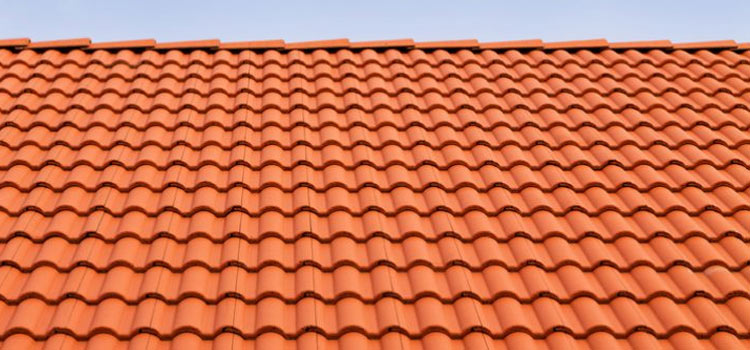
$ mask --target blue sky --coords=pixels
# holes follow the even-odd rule
[[[366,40],[410,38],[421,41],[476,38],[482,41],[493,41],[538,38],[548,41],[602,38],[614,41],[669,39],[675,42],[726,39],[750,42],[750,1],[705,0],[701,1],[686,0],[560,1],[412,1],[408,0],[338,1],[315,0],[301,1],[270,0],[266,1],[164,1],[160,0],[100,1],[71,0],[51,1],[3,1],[0,17],[0,38],[29,37],[35,40],[87,37],[100,41],[152,38],[162,41],[172,41],[217,38],[225,41],[283,39],[289,42],[347,37],[352,40]]]

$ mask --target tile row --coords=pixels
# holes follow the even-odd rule
[[[164,211],[155,216],[150,216],[139,210],[130,211],[121,216],[113,216],[105,210],[97,210],[83,217],[71,210],[61,209],[49,217],[31,209],[14,216],[0,210],[0,236],[6,240],[15,235],[25,235],[37,242],[58,234],[70,241],[78,241],[84,237],[93,236],[112,241],[126,236],[149,242],[159,237],[169,237],[182,242],[194,237],[205,237],[215,242],[222,242],[230,236],[244,237],[252,241],[272,236],[291,242],[303,236],[312,236],[324,242],[340,237],[349,237],[361,242],[378,235],[399,242],[411,236],[433,241],[448,236],[457,237],[464,241],[470,241],[486,236],[505,242],[519,235],[539,242],[554,236],[576,242],[586,237],[595,237],[608,242],[623,237],[633,237],[640,241],[647,241],[659,235],[682,241],[696,235],[715,242],[726,236],[735,236],[746,240],[744,233],[750,231],[750,210],[740,210],[727,217],[710,209],[692,217],[683,211],[672,211],[662,216],[644,210],[627,217],[616,211],[605,211],[597,216],[590,216],[580,211],[571,211],[559,217],[548,211],[538,211],[526,216],[510,210],[491,215],[479,210],[469,211],[463,215],[454,215],[444,211],[436,211],[427,216],[421,216],[410,209],[390,216],[372,209],[357,217],[345,210],[333,211],[326,216],[319,216],[310,211],[302,211],[288,217],[278,211],[267,211],[253,217],[242,211],[232,211],[220,218],[210,211],[198,211],[190,216],[181,216],[172,211]]]
[[[47,81],[46,76],[32,75],[29,80],[22,80],[15,74],[8,73],[0,87],[0,91],[17,97],[27,93],[45,96],[55,93],[60,93],[70,96],[84,93],[96,96],[113,93],[123,96],[137,93],[153,97],[165,92],[177,96],[189,93],[197,93],[205,97],[218,92],[233,96],[246,91],[256,96],[274,92],[286,95],[299,91],[312,95],[326,91],[341,96],[352,91],[366,97],[380,91],[392,96],[407,92],[420,96],[434,91],[446,96],[460,92],[471,95],[487,92],[500,96],[512,91],[525,96],[537,93],[552,95],[567,93],[580,96],[590,92],[606,95],[621,92],[631,96],[644,92],[659,95],[671,90],[683,96],[697,91],[707,95],[714,95],[722,91],[738,96],[749,90],[748,80],[732,75],[723,80],[719,80],[712,76],[705,76],[695,81],[684,75],[679,75],[671,81],[662,75],[652,75],[645,80],[633,75],[627,75],[620,81],[607,74],[593,81],[579,75],[569,81],[557,76],[541,79],[527,76],[518,81],[503,75],[498,78],[475,75],[466,81],[452,75],[441,81],[430,75],[421,76],[417,81],[398,75],[392,80],[386,80],[383,76],[371,74],[361,79],[348,75],[336,79],[326,76],[310,79],[296,75],[285,81],[274,75],[263,78],[241,76],[235,82],[222,75],[209,77],[207,81],[191,75],[181,82],[171,75],[160,75],[156,81],[138,74],[133,81],[129,81],[118,75],[102,80],[87,73],[78,80],[65,75]]]
[[[590,216],[599,216],[606,211],[620,212],[625,217],[645,210],[661,217],[673,211],[682,211],[693,217],[707,211],[713,211],[729,217],[739,211],[750,211],[750,190],[737,191],[725,186],[718,187],[709,193],[690,185],[675,192],[663,187],[656,187],[645,192],[627,186],[612,193],[600,187],[592,187],[580,192],[561,186],[547,193],[534,186],[512,191],[501,186],[482,191],[466,186],[452,192],[433,186],[419,192],[407,187],[398,187],[386,192],[367,186],[353,193],[342,187],[333,187],[320,191],[304,186],[288,192],[278,187],[266,187],[254,192],[238,185],[222,192],[212,187],[201,187],[192,192],[170,186],[163,191],[153,191],[146,187],[136,187],[124,193],[108,186],[90,192],[81,187],[71,186],[58,193],[47,187],[35,187],[28,193],[13,187],[0,187],[0,196],[5,202],[0,204],[0,210],[15,215],[32,209],[48,216],[64,210],[71,210],[80,214],[89,214],[102,208],[116,216],[121,216],[130,211],[139,211],[153,217],[164,211],[174,211],[183,216],[192,215],[199,211],[208,211],[222,217],[233,211],[242,211],[254,216],[270,211],[276,211],[286,215],[293,215],[302,211],[311,211],[324,217],[335,211],[346,211],[358,217],[369,211],[378,211],[390,216],[409,210],[425,217],[437,211],[446,211],[454,215],[463,215],[471,211],[478,211],[493,216],[505,211],[515,212],[527,217],[538,211],[546,211],[558,217],[576,210]]]
[[[419,144],[408,150],[395,145],[388,145],[376,152],[370,147],[363,145],[345,149],[337,145],[328,145],[319,150],[304,143],[287,151],[276,144],[271,144],[258,151],[243,143],[227,150],[212,144],[197,150],[181,144],[167,150],[153,144],[139,149],[119,144],[110,149],[104,149],[95,145],[86,145],[77,150],[61,144],[49,149],[43,149],[34,145],[28,145],[16,150],[0,144],[0,169],[6,170],[17,165],[23,165],[37,170],[46,165],[55,165],[68,169],[81,165],[91,166],[99,170],[112,165],[119,165],[131,170],[146,165],[165,169],[174,164],[180,164],[192,170],[211,164],[225,170],[236,164],[243,164],[256,171],[273,164],[288,170],[305,163],[315,169],[321,169],[334,165],[344,166],[348,171],[367,164],[381,170],[398,164],[412,170],[427,164],[443,170],[460,165],[475,170],[486,165],[493,165],[505,171],[517,166],[525,166],[537,171],[552,164],[568,171],[582,165],[598,170],[614,164],[628,170],[644,165],[661,170],[672,165],[678,165],[691,170],[701,165],[710,165],[721,170],[733,164],[750,168],[750,143],[731,148],[722,144],[713,144],[704,149],[691,144],[684,144],[675,149],[659,144],[643,149],[631,144],[626,144],[616,150],[603,145],[594,145],[586,150],[569,144],[556,151],[544,145],[538,145],[526,150],[514,144],[505,145],[500,151],[486,145],[478,145],[466,150],[454,144],[449,144],[438,150]]]
[[[582,164],[566,170],[552,164],[536,170],[519,164],[506,170],[490,164],[472,170],[464,165],[454,165],[443,171],[428,163],[411,169],[399,164],[380,169],[364,164],[349,170],[337,163],[318,169],[302,164],[287,170],[277,164],[268,164],[257,170],[242,164],[235,165],[225,170],[210,164],[191,169],[181,165],[169,165],[165,170],[147,163],[130,169],[114,164],[100,170],[84,163],[67,170],[57,165],[47,165],[37,170],[21,163],[0,171],[0,188],[13,187],[23,192],[29,192],[36,187],[47,187],[56,192],[63,192],[72,187],[80,187],[91,193],[105,187],[113,187],[121,192],[131,191],[138,187],[146,187],[155,192],[163,192],[169,187],[178,187],[192,193],[205,186],[224,192],[232,187],[241,186],[256,192],[268,187],[277,187],[288,193],[306,185],[319,192],[340,186],[355,193],[365,187],[373,187],[386,193],[398,187],[406,187],[416,192],[424,192],[430,187],[439,187],[450,193],[467,186],[483,193],[498,186],[514,193],[533,187],[548,193],[560,188],[568,188],[580,193],[595,187],[616,193],[626,187],[646,192],[662,187],[678,193],[690,185],[708,193],[725,186],[737,192],[743,192],[750,187],[750,169],[738,164],[729,164],[721,170],[704,163],[689,170],[678,165],[669,165],[662,169],[641,165],[629,170],[612,164],[597,170]]]
[[[639,303],[627,297],[619,297],[606,304],[600,304],[590,297],[577,298],[567,305],[543,296],[530,303],[523,303],[513,297],[502,297],[487,305],[468,297],[459,298],[450,304],[444,304],[437,298],[425,297],[408,304],[387,296],[372,304],[367,304],[356,298],[342,298],[332,305],[308,296],[291,305],[276,297],[266,297],[251,305],[234,298],[224,298],[216,304],[208,304],[197,298],[187,298],[174,305],[149,297],[135,305],[129,305],[117,298],[107,298],[95,305],[88,305],[77,299],[68,298],[53,306],[39,299],[26,299],[17,304],[0,303],[0,325],[4,331],[2,337],[22,332],[41,338],[60,332],[73,335],[77,338],[87,338],[100,333],[108,333],[120,338],[128,338],[144,331],[165,338],[172,338],[181,333],[190,332],[205,338],[214,337],[223,331],[232,330],[245,337],[255,337],[268,332],[277,332],[288,338],[298,338],[302,333],[313,330],[326,337],[337,338],[349,332],[357,332],[376,339],[390,331],[399,331],[413,338],[437,331],[456,339],[470,332],[479,330],[493,337],[504,337],[516,332],[526,332],[535,337],[544,337],[560,330],[580,338],[603,331],[621,338],[638,331],[650,332],[658,337],[668,337],[678,332],[688,331],[704,338],[721,331],[731,332],[742,338],[750,337],[750,298],[732,297],[724,303],[715,303],[704,297],[695,297],[683,304],[666,297],[656,297],[645,303]]]
[[[562,113],[551,109],[531,113],[525,109],[516,109],[507,113],[496,109],[489,109],[481,113],[466,109],[458,110],[454,114],[438,108],[424,113],[412,108],[395,113],[389,109],[381,108],[369,113],[355,108],[340,113],[327,107],[315,113],[300,109],[283,113],[278,109],[267,109],[257,114],[246,109],[230,113],[220,109],[212,109],[198,115],[191,109],[173,113],[161,108],[145,113],[131,108],[119,114],[104,108],[90,113],[77,109],[61,113],[48,108],[35,113],[19,109],[0,115],[0,124],[4,127],[15,127],[25,131],[40,128],[55,131],[70,127],[83,131],[102,126],[109,131],[116,131],[122,128],[135,128],[139,131],[144,131],[151,127],[160,127],[173,131],[183,126],[201,131],[216,125],[227,131],[245,125],[257,132],[270,127],[279,127],[285,132],[301,126],[317,131],[329,126],[344,130],[351,130],[359,127],[374,131],[389,126],[402,132],[416,126],[432,131],[445,126],[460,131],[473,126],[488,131],[502,127],[517,131],[533,126],[541,131],[548,131],[562,126],[573,132],[583,128],[593,128],[601,132],[613,127],[620,127],[630,131],[643,127],[648,127],[658,131],[674,126],[687,130],[700,126],[716,130],[729,126],[747,131],[750,123],[750,111],[743,109],[734,109],[725,113],[715,108],[709,108],[699,113],[690,108],[680,108],[673,112],[659,107],[643,113],[632,108],[616,113],[608,109],[600,109],[588,113],[576,107]]]
[[[451,339],[448,335],[438,332],[431,332],[415,339],[396,332],[387,332],[377,339],[369,339],[366,335],[355,332],[346,333],[335,339],[328,339],[316,332],[303,332],[295,339],[286,339],[280,334],[272,332],[264,333],[252,338],[246,339],[239,335],[229,332],[222,332],[211,338],[205,340],[196,334],[188,332],[181,333],[169,339],[161,339],[155,335],[142,333],[121,340],[110,334],[97,334],[82,340],[65,334],[56,334],[40,339],[35,339],[26,334],[12,334],[0,341],[0,349],[27,349],[31,350],[58,349],[72,350],[103,349],[123,350],[132,349],[166,350],[173,349],[195,350],[228,349],[254,350],[260,349],[318,350],[372,349],[433,350],[452,350],[471,349],[524,350],[589,349],[633,350],[642,349],[738,349],[750,347],[750,340],[728,332],[720,331],[708,337],[699,337],[688,331],[679,331],[667,337],[661,337],[642,331],[636,331],[624,337],[618,337],[603,331],[594,332],[584,337],[579,337],[559,331],[540,338],[535,338],[524,332],[518,331],[501,338],[494,338],[479,332],[469,332],[460,339]]]
[[[184,67],[195,63],[208,67],[222,63],[236,68],[242,64],[251,64],[259,68],[270,63],[284,66],[299,65],[310,67],[321,63],[338,66],[346,63],[358,66],[373,63],[383,66],[428,64],[434,66],[445,64],[460,66],[475,64],[486,66],[496,63],[512,67],[519,64],[538,66],[546,64],[561,67],[570,64],[584,66],[599,64],[609,67],[621,63],[633,66],[646,63],[657,66],[673,64],[683,67],[693,64],[708,66],[723,64],[731,67],[750,62],[750,55],[746,52],[699,50],[692,52],[681,50],[650,50],[646,51],[628,50],[620,52],[612,50],[563,50],[547,51],[535,50],[523,53],[517,50],[499,52],[492,50],[457,50],[453,52],[439,49],[434,51],[416,50],[403,51],[390,49],[380,52],[373,50],[364,50],[357,52],[350,50],[315,50],[311,52],[268,50],[261,53],[247,50],[236,53],[226,50],[194,50],[187,52],[172,50],[163,53],[152,50],[141,52],[125,49],[112,52],[105,50],[86,51],[80,50],[61,51],[52,49],[42,51],[26,50],[16,52],[0,48],[0,61],[4,67],[16,64],[24,64],[30,67],[47,64],[57,67],[70,63],[83,67],[98,64],[107,67],[123,64],[135,67],[146,64],[158,67],[174,64]]]
[[[39,127],[26,131],[14,126],[0,127],[1,145],[13,149],[31,145],[47,150],[56,145],[63,145],[77,150],[87,145],[95,145],[101,148],[109,149],[120,143],[139,150],[152,144],[166,150],[183,143],[195,151],[210,145],[215,145],[227,150],[244,143],[257,152],[270,145],[277,145],[286,150],[305,144],[317,150],[333,145],[348,150],[358,146],[367,146],[375,151],[391,145],[407,150],[413,150],[419,144],[438,150],[451,144],[467,151],[480,144],[501,152],[505,146],[514,145],[526,151],[538,146],[545,146],[553,150],[559,150],[566,146],[573,146],[586,151],[597,145],[605,146],[616,150],[626,145],[646,149],[658,144],[673,149],[688,144],[704,149],[714,144],[721,144],[733,148],[750,143],[747,129],[727,125],[715,130],[702,124],[686,129],[673,125],[658,130],[645,125],[629,130],[621,126],[614,126],[601,130],[588,126],[584,126],[574,131],[562,126],[556,126],[544,131],[532,125],[516,130],[506,126],[496,126],[488,130],[472,125],[461,130],[445,125],[431,130],[418,126],[413,126],[401,131],[393,126],[382,126],[373,131],[359,126],[346,130],[333,126],[326,126],[317,130],[304,126],[297,126],[285,131],[280,126],[267,126],[259,130],[243,125],[227,130],[219,126],[209,126],[202,130],[183,125],[172,131],[156,125],[140,130],[131,126],[123,126],[113,132],[100,125],[83,131],[73,126],[68,126],[55,130]]]
[[[476,78],[483,80],[493,80],[504,77],[517,82],[526,78],[539,81],[557,78],[570,83],[577,78],[595,81],[606,77],[619,81],[632,77],[643,80],[659,77],[672,81],[680,77],[688,78],[696,81],[706,77],[724,81],[734,77],[742,81],[750,80],[750,68],[746,62],[732,66],[720,63],[710,67],[696,62],[683,66],[673,63],[667,63],[661,66],[645,63],[634,65],[620,62],[609,66],[598,63],[588,65],[568,64],[558,67],[548,63],[534,65],[524,62],[511,66],[495,62],[485,65],[471,63],[461,66],[446,63],[435,66],[423,62],[412,65],[397,63],[386,65],[375,63],[355,64],[348,62],[334,64],[320,63],[310,67],[298,64],[286,66],[273,62],[260,66],[250,63],[234,66],[224,63],[207,65],[193,64],[182,66],[172,63],[159,67],[149,64],[130,65],[121,63],[110,66],[95,63],[85,66],[69,63],[57,67],[46,63],[31,67],[23,62],[0,67],[0,78],[5,79],[12,77],[26,81],[38,76],[48,81],[64,78],[79,80],[89,77],[102,81],[117,78],[132,81],[140,77],[153,81],[168,78],[184,81],[191,77],[196,77],[203,81],[212,80],[221,77],[233,81],[246,77],[262,81],[274,78],[286,81],[297,77],[307,80],[330,79],[338,82],[349,76],[360,81],[373,77],[391,80],[402,77],[413,81],[428,77],[443,81],[451,77],[464,81]]]
[[[489,266],[475,273],[462,266],[452,266],[439,273],[421,264],[400,273],[387,266],[377,266],[366,273],[346,264],[326,273],[313,266],[303,266],[289,273],[277,266],[266,266],[255,272],[249,272],[239,267],[229,266],[214,273],[201,266],[189,267],[179,273],[160,266],[152,267],[141,273],[124,266],[113,267],[105,272],[98,272],[88,267],[78,267],[70,272],[60,272],[49,266],[43,266],[26,273],[10,266],[0,266],[0,299],[9,304],[19,304],[29,299],[40,299],[49,304],[58,304],[69,298],[79,298],[87,304],[99,304],[110,298],[120,299],[129,305],[136,305],[148,298],[158,298],[169,304],[178,304],[188,298],[197,298],[209,304],[217,304],[231,295],[241,298],[244,303],[256,304],[269,297],[281,298],[286,304],[294,304],[306,297],[313,297],[327,304],[335,304],[346,298],[358,299],[367,304],[376,304],[385,297],[395,298],[404,303],[417,303],[424,298],[436,298],[447,305],[467,296],[487,304],[508,296],[524,303],[532,303],[541,298],[551,298],[563,304],[570,304],[581,298],[592,298],[600,304],[607,304],[621,297],[631,298],[639,303],[647,303],[656,298],[666,297],[680,303],[689,303],[692,298],[707,298],[718,304],[740,296],[750,299],[750,266],[734,272],[718,265],[697,273],[684,266],[673,266],[665,272],[658,272],[649,267],[639,266],[624,274],[609,266],[598,267],[590,273],[573,266],[564,266],[553,272],[546,272],[537,266],[525,266],[515,273],[499,266]]]
[[[412,236],[395,243],[377,235],[361,242],[349,237],[338,237],[326,242],[310,237],[301,237],[291,241],[272,236],[259,238],[251,242],[241,237],[225,237],[219,242],[213,242],[207,237],[193,237],[182,242],[163,236],[145,244],[136,237],[121,237],[110,242],[94,237],[83,238],[75,243],[69,242],[66,237],[54,236],[36,242],[24,236],[4,237],[0,246],[0,270],[28,273],[45,267],[65,274],[84,266],[101,273],[120,268],[143,274],[156,265],[178,274],[194,267],[200,267],[215,274],[231,266],[239,267],[248,272],[257,272],[267,267],[275,267],[286,272],[294,272],[308,265],[328,273],[344,267],[364,272],[370,272],[385,267],[403,273],[418,267],[436,272],[443,272],[458,266],[479,273],[491,267],[512,273],[530,269],[536,272],[547,271],[553,278],[555,272],[563,270],[597,274],[605,267],[607,273],[617,271],[628,274],[636,270],[671,275],[673,268],[683,271],[695,271],[697,277],[723,278],[725,272],[741,273],[747,278],[747,267],[750,263],[750,244],[747,240],[732,236],[712,240],[696,236],[677,241],[666,237],[657,236],[642,242],[632,237],[623,237],[607,242],[595,237],[586,237],[572,243],[557,235],[537,242],[524,237],[516,237],[500,243],[495,237],[483,236],[466,243],[452,237],[445,237],[432,241]],[[612,283],[617,289],[622,283]]]
[[[659,95],[648,92],[640,92],[633,96],[618,91],[606,96],[591,92],[578,96],[565,92],[552,96],[538,92],[525,96],[513,91],[508,92],[501,97],[488,92],[471,95],[459,92],[444,96],[436,92],[429,92],[421,96],[406,91],[393,97],[381,91],[366,96],[351,91],[339,97],[328,90],[312,95],[297,91],[287,96],[274,92],[256,95],[245,92],[232,96],[217,91],[205,97],[192,91],[181,96],[175,96],[170,93],[161,93],[153,97],[140,93],[133,93],[126,97],[110,92],[101,96],[79,93],[71,97],[60,93],[52,93],[46,96],[26,94],[16,97],[0,91],[0,112],[7,113],[17,109],[23,109],[35,113],[48,108],[58,112],[67,112],[73,109],[81,109],[86,112],[93,112],[100,109],[109,109],[119,114],[130,108],[146,113],[159,109],[165,109],[170,112],[177,112],[183,109],[189,109],[202,114],[211,109],[219,109],[229,112],[247,108],[254,112],[261,112],[267,109],[279,109],[285,113],[297,109],[315,112],[328,108],[341,112],[351,109],[359,109],[370,112],[382,108],[398,112],[411,108],[426,112],[436,109],[442,109],[451,113],[464,109],[483,112],[489,109],[499,109],[505,113],[521,108],[535,112],[550,109],[560,112],[576,108],[591,112],[601,109],[608,109],[619,112],[630,108],[644,113],[658,107],[673,112],[681,108],[690,108],[700,111],[710,108],[716,108],[726,113],[736,109],[745,109],[750,102],[750,90],[736,96],[723,91],[711,96],[697,91],[683,96],[671,90]]]

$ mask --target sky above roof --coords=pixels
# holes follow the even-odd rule
[[[721,0],[703,1],[643,1],[639,0],[617,1],[411,1],[398,0],[362,1],[176,1],[132,0],[128,1],[39,0],[31,1],[5,2],[0,13],[0,37],[29,37],[35,41],[89,36],[93,41],[105,41],[152,38],[162,41],[172,41],[216,38],[226,41],[284,39],[289,42],[347,37],[352,40],[368,40],[410,38],[421,41],[475,38],[481,41],[496,41],[536,38],[553,41],[605,38],[611,41],[666,39],[676,42],[727,39],[750,42],[750,25],[746,17],[750,10],[750,2]]]

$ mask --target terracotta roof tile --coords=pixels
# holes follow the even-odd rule
[[[349,39],[333,39],[329,40],[312,41],[300,42],[286,43],[286,49],[292,50],[295,49],[305,50],[306,49],[314,49],[337,48],[345,48],[350,46]]]
[[[163,50],[170,49],[197,49],[195,48],[203,49],[218,48],[220,44],[220,41],[216,39],[210,39],[206,40],[186,41],[173,42],[157,43],[154,48]]]
[[[92,42],[88,39],[76,39],[36,42],[25,38],[0,40],[0,46],[19,50],[27,47],[43,49],[48,48],[91,49],[115,51],[125,48],[138,48],[175,49],[183,51],[214,49],[222,49],[235,51],[246,50],[259,51],[287,49],[314,50],[334,50],[349,48],[356,52],[365,49],[387,49],[410,50],[414,48],[425,49],[477,49],[492,50],[501,52],[509,50],[528,49],[568,50],[589,49],[628,49],[646,51],[653,49],[662,49],[677,48],[686,50],[723,49],[745,51],[746,43],[738,44],[731,40],[685,43],[672,44],[669,40],[635,41],[631,42],[609,43],[604,39],[546,43],[538,39],[510,41],[482,42],[472,39],[447,41],[415,42],[411,39],[400,39],[358,42],[350,42],[346,39],[338,39],[290,43],[286,43],[282,40],[243,41],[222,43],[217,39],[179,42],[155,43],[151,39],[114,42]]]
[[[695,42],[684,43],[680,43],[673,45],[677,49],[683,49],[687,50],[698,49],[728,49],[737,48],[738,44],[733,40],[721,40],[719,41]]]
[[[480,46],[483,49],[540,49],[544,47],[544,43],[538,39],[531,39],[529,40],[506,41],[498,42],[493,42],[481,43]]]
[[[15,38],[11,39],[4,39],[0,40],[0,47],[23,47],[27,46],[30,42],[30,38]]]
[[[536,40],[479,44],[476,40],[414,44],[410,39],[357,43],[340,40],[285,44],[282,40],[226,43],[215,40],[157,44],[149,40],[89,44],[80,40],[28,44],[22,40],[0,42],[0,259],[0,348],[311,348],[349,349],[750,348],[750,105],[750,58],[733,42],[675,44],[665,41],[609,44],[601,40],[549,44]]]
[[[479,41],[472,39],[467,40],[440,41],[424,42],[417,42],[415,45],[416,48],[423,49],[448,49],[471,48],[479,48]]]
[[[351,48],[401,48],[414,47],[415,43],[412,39],[394,39],[392,40],[373,41],[355,42],[351,43]]]
[[[281,49],[285,48],[285,42],[282,40],[265,40],[261,41],[251,41],[231,42],[221,43],[219,48],[226,49]]]
[[[45,41],[37,41],[29,43],[26,47],[28,48],[37,49],[65,48],[81,48],[89,46],[91,44],[91,40],[88,38],[80,38],[76,39],[59,40]]]
[[[152,48],[156,46],[156,41],[152,39],[144,39],[140,40],[119,41],[109,42],[98,42],[90,44],[87,48],[90,49],[134,49],[132,48],[139,49]]]
[[[642,41],[624,42],[610,43],[609,47],[613,49],[669,49],[673,47],[672,41],[667,40],[655,40],[651,41]]]
[[[605,48],[609,47],[609,43],[604,39],[592,39],[590,40],[568,41],[544,43],[544,48],[549,50],[560,49],[590,49]]]

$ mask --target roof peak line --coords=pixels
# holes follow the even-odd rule
[[[256,50],[279,50],[286,51],[297,50],[308,51],[321,49],[325,50],[342,49],[412,49],[435,50],[439,49],[452,50],[464,49],[473,50],[578,50],[582,49],[597,50],[609,49],[618,50],[649,50],[653,49],[672,50],[750,50],[750,43],[738,43],[733,40],[727,40],[675,43],[668,40],[662,40],[619,42],[610,43],[605,39],[595,39],[557,42],[547,42],[537,39],[490,42],[480,42],[475,39],[440,41],[416,42],[411,39],[397,39],[374,41],[351,42],[347,39],[336,39],[287,43],[283,40],[275,40],[224,42],[216,39],[170,42],[158,42],[153,39],[146,39],[105,42],[93,42],[88,38],[81,38],[45,41],[32,41],[28,38],[16,38],[14,39],[0,39],[0,48],[19,50],[27,49],[38,50],[56,49],[67,50],[75,49],[90,50],[119,50],[123,49],[144,50]]]

